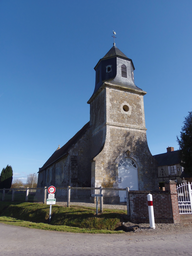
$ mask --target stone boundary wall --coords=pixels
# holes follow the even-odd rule
[[[129,213],[130,221],[140,223],[149,222],[148,213],[148,211],[147,194],[151,193],[153,197],[154,212],[155,218],[155,222],[158,223],[180,223],[180,218],[178,204],[177,194],[176,187],[176,183],[173,181],[169,181],[169,184],[166,184],[166,191],[129,191]]]

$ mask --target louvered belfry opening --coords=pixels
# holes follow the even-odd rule
[[[127,77],[127,70],[126,65],[123,64],[121,67],[121,71],[122,77],[128,78]]]

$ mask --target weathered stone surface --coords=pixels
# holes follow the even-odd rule
[[[118,187],[117,176],[118,178],[118,165],[121,158],[131,158],[136,162],[138,174],[138,190],[153,190],[158,188],[157,171],[157,165],[149,150],[146,137],[145,119],[144,115],[143,96],[132,92],[108,88],[106,84],[106,86],[101,93],[106,95],[106,100],[105,111],[101,113],[103,116],[99,115],[100,120],[105,120],[105,124],[99,130],[103,129],[105,136],[105,142],[103,147],[103,140],[100,144],[101,150],[99,154],[94,157],[94,171],[92,171],[92,185],[107,187]],[[130,112],[129,114],[123,110],[123,106],[127,104]],[[97,130],[97,126],[92,127],[93,131]],[[96,109],[91,109],[93,113],[97,113]],[[118,196],[116,191],[114,196]],[[93,100],[97,102],[97,98]],[[99,145],[99,140],[96,141]],[[94,104],[91,105],[94,108]]]
[[[91,169],[90,146],[90,130],[88,130],[83,136],[76,144],[71,147],[67,155],[46,169],[40,172],[39,173],[38,183],[38,187],[48,186],[53,185],[57,187],[65,187],[69,186],[78,187],[91,187]],[[57,197],[67,197],[67,191],[59,190],[57,193]],[[72,191],[72,197],[73,193],[77,193],[77,191]],[[80,195],[82,194],[80,190]],[[90,197],[90,191],[89,194]],[[89,193],[84,193],[87,194]]]

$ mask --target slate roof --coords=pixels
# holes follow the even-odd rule
[[[179,164],[181,163],[180,150],[176,150],[178,151],[173,151],[161,154],[155,155],[153,156],[156,160],[158,162],[158,166],[169,166]]]
[[[59,149],[57,149],[45,163],[40,169],[39,167],[39,172],[43,171],[45,169],[56,162],[64,156],[68,154],[69,149],[83,136],[89,128],[90,126],[90,122],[88,122],[85,126],[74,135],[66,144]]]
[[[131,59],[129,58],[115,46],[113,46],[102,59],[101,58],[95,67],[96,70],[96,68],[101,61],[107,59],[111,58],[118,57],[131,61],[131,62],[133,66],[134,71],[135,69],[134,65]]]
[[[103,58],[104,59],[113,57],[118,56],[122,58],[128,59],[126,55],[122,52],[115,46],[113,46],[107,53]]]

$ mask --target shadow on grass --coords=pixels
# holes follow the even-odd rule
[[[83,207],[83,208],[75,206],[70,208],[59,206],[53,206],[52,210],[52,214],[51,225],[60,226],[64,225],[70,227],[74,227],[92,229],[98,229],[115,230],[121,223],[124,219],[126,215],[122,213],[122,210],[115,212],[110,212],[108,210],[102,214],[96,215],[95,213],[95,209],[87,208]],[[48,205],[33,203],[15,203],[4,202],[2,205],[0,202],[0,216],[5,216],[15,218],[22,221],[29,221],[35,223],[48,223],[49,215],[49,207]]]

